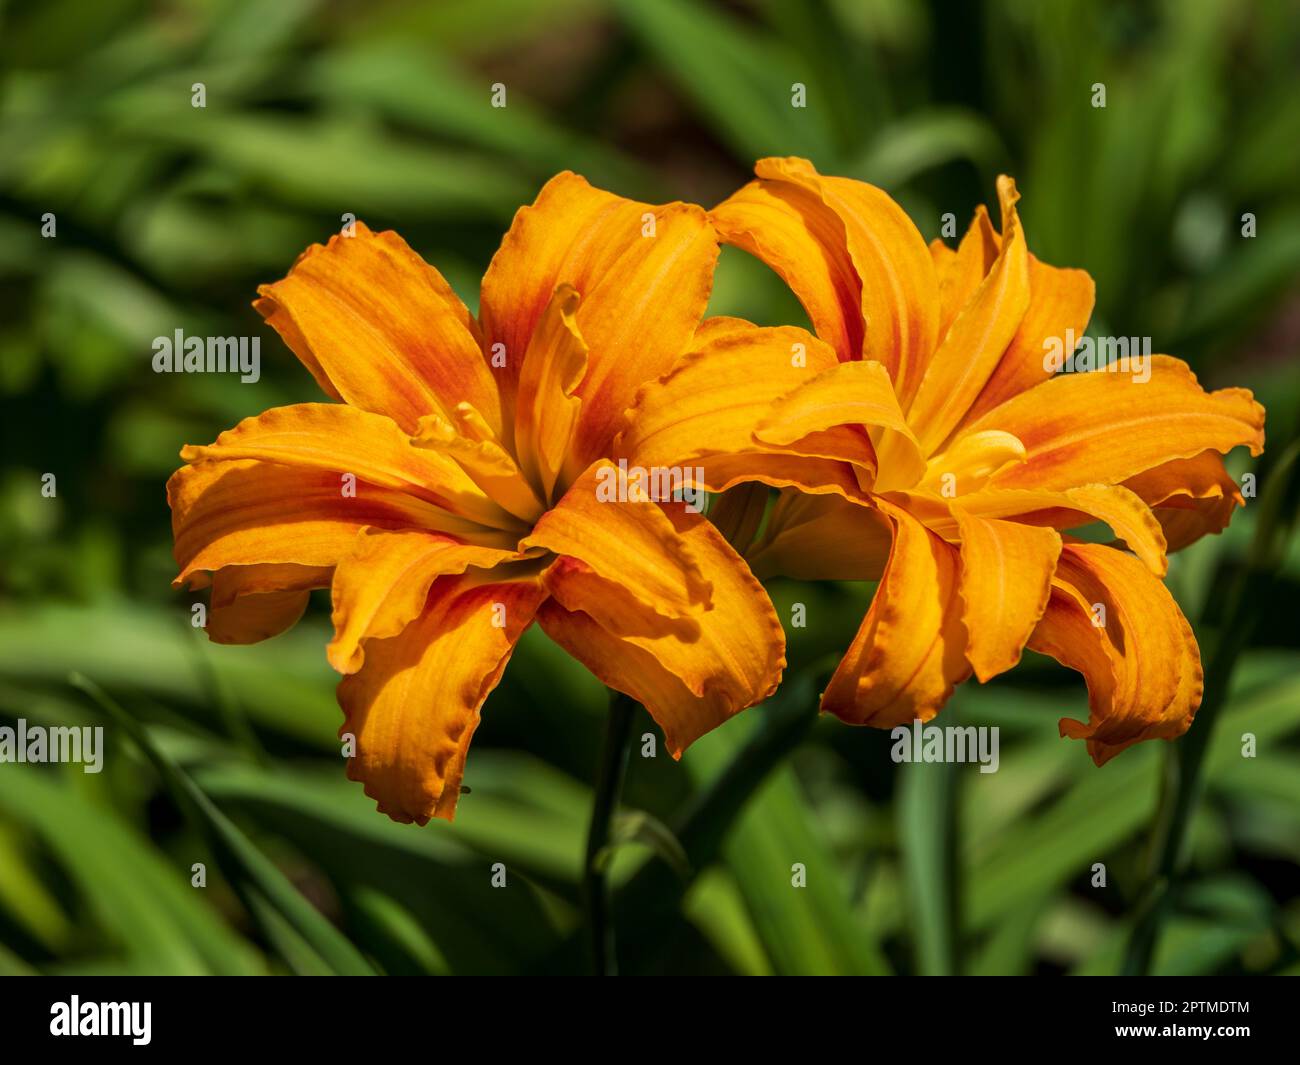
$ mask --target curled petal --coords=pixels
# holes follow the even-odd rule
[[[1246,505],[1238,482],[1227,472],[1222,458],[1216,451],[1207,451],[1191,458],[1171,460],[1125,481],[1125,486],[1149,504],[1162,527],[1170,552],[1180,550],[1208,534],[1216,534],[1226,528],[1236,507]]]
[[[582,405],[575,392],[586,371],[588,348],[578,329],[575,318],[580,301],[577,291],[571,285],[561,284],[555,290],[532,335],[521,372],[515,411],[515,432],[516,450],[521,468],[543,500],[551,499],[577,426]]]
[[[490,499],[453,459],[435,452],[411,447],[411,438],[391,419],[342,404],[310,403],[276,408],[246,419],[205,446],[186,445],[180,456],[188,462],[251,460],[309,470],[332,471],[336,485],[344,474],[368,484],[405,493],[446,512],[453,526],[474,523],[502,529],[519,529],[519,522]]]
[[[584,178],[566,171],[548,181],[533,204],[518,210],[482,281],[480,315],[486,344],[505,361],[496,371],[504,389],[513,397],[530,341],[558,285],[567,283],[586,299],[596,280],[609,270],[634,236],[639,236],[644,206],[591,186]]]
[[[249,644],[273,637],[289,629],[302,617],[309,600],[309,592],[284,591],[239,596],[226,606],[212,609],[206,629],[209,639],[217,644]]]
[[[947,486],[949,496],[963,496],[979,490],[984,487],[992,476],[1010,464],[1024,460],[1025,452],[1023,444],[1011,434],[997,430],[988,430],[963,436],[950,448],[930,458],[924,478],[917,487],[918,491],[943,492]]]
[[[702,485],[708,492],[723,492],[742,483],[753,482],[777,488],[796,487],[812,494],[836,494],[843,498],[866,502],[868,494],[862,485],[869,472],[844,462],[793,454],[760,452],[739,455],[717,454],[700,456],[698,468],[686,467],[684,472],[692,482]],[[761,454],[762,462],[755,461],[755,454]]]
[[[755,170],[759,179],[802,190],[822,203],[821,212],[833,215],[843,225],[844,243],[830,253],[842,256],[846,250],[860,283],[861,314],[865,322],[865,333],[860,358],[882,363],[895,383],[901,405],[907,410],[934,347],[938,329],[939,309],[937,280],[930,252],[914,224],[898,204],[882,190],[864,182],[820,175],[807,160],[770,158],[758,161]]]
[[[740,480],[780,481],[792,477],[804,483],[855,484],[849,471],[833,459],[846,453],[867,462],[870,448],[865,436],[848,428],[810,434],[787,454],[754,438],[754,429],[780,397],[838,364],[832,349],[800,328],[760,328],[737,319],[708,319],[697,335],[691,349],[662,379],[640,388],[626,428],[616,443],[616,454],[627,459],[630,465],[665,469],[700,464],[708,490],[719,491]]]
[[[512,534],[487,530],[452,517],[444,510],[402,491],[358,481],[353,495],[346,495],[338,474],[322,470],[297,468],[250,460],[203,462],[181,468],[168,482],[168,497],[172,512],[175,557],[181,569],[174,586],[207,584],[204,574],[226,567],[292,563],[312,567],[333,567],[350,550],[358,530],[366,525],[389,529],[412,527],[466,534],[483,543],[514,547]]]
[[[943,341],[929,361],[913,401],[907,408],[909,420],[917,429],[918,438],[927,454],[937,449],[956,428],[989,379],[1020,326],[1030,300],[1027,249],[1015,205],[1019,196],[1011,179],[1004,176],[997,181],[1003,219],[1001,245],[997,259],[968,302],[953,321]]]
[[[305,610],[310,590],[329,586],[332,571],[331,567],[314,567],[289,564],[226,566],[212,576],[210,607],[206,628],[209,639],[218,644],[249,644],[280,634],[297,622]]]
[[[930,249],[935,263],[941,310],[937,343],[942,343],[955,319],[974,295],[996,261],[1002,245],[1001,237],[994,228],[986,207],[981,203],[976,209],[974,217],[956,251],[951,250],[940,240],[931,241]]]
[[[798,448],[806,454],[809,439],[819,440],[822,457],[838,458],[874,472],[874,487],[879,491],[907,488],[916,483],[924,472],[925,462],[916,439],[903,416],[886,368],[875,361],[836,364],[779,399],[753,431],[756,440],[774,447]],[[848,428],[865,429],[865,440],[841,435],[827,439],[828,430]]]
[[[1095,521],[1103,522],[1159,577],[1167,572],[1166,543],[1159,523],[1150,509],[1136,494],[1118,485],[1085,485],[1061,491],[986,489],[952,500],[918,494],[898,494],[898,499],[934,532],[949,539],[959,537],[954,510],[957,505],[966,513],[976,517],[1013,519],[1027,525],[1047,526],[1061,530],[1080,528]]]
[[[410,442],[416,448],[451,461],[498,507],[527,526],[532,524],[546,509],[537,492],[523,475],[513,456],[486,427],[477,411],[463,403],[455,411],[455,424],[436,414],[422,417]]]
[[[961,435],[997,428],[1019,437],[1026,449],[1026,461],[1007,468],[990,481],[992,488],[1067,488],[1083,483],[1118,483],[1172,459],[1191,458],[1208,449],[1224,453],[1239,445],[1247,445],[1253,454],[1260,454],[1264,440],[1264,411],[1247,389],[1233,388],[1204,392],[1185,362],[1160,354],[1149,359],[1150,379],[1144,382],[1135,374],[1108,370],[1058,375],[1001,404],[961,431]]]
[[[507,362],[501,384],[513,401],[528,347],[558,284],[569,283],[582,299],[573,322],[588,348],[586,372],[576,392],[583,402],[564,471],[570,480],[608,451],[640,384],[665,373],[688,345],[707,305],[717,253],[716,237],[703,210],[681,202],[658,206],[629,201],[590,186],[585,180],[567,171],[548,182],[533,205],[520,210],[487,272],[482,286],[481,315],[487,344],[503,344]]]
[[[364,662],[363,641],[396,636],[423,611],[431,584],[439,577],[464,573],[470,567],[486,570],[521,557],[517,551],[463,543],[444,535],[414,529],[392,530],[365,528],[358,533],[353,547],[340,561],[333,578],[332,590],[334,637],[327,650],[330,665],[343,674],[355,673]]]
[[[543,584],[558,605],[568,611],[582,611],[609,634],[619,637],[652,637],[670,635],[687,642],[698,640],[700,633],[699,615],[669,617],[655,609],[623,584],[602,575],[584,561],[563,555],[547,567],[542,576]]]
[[[339,737],[355,737],[355,752],[348,762],[348,778],[364,783],[365,792],[396,822],[425,824],[432,816],[452,820],[457,804],[468,750],[484,700],[498,682],[520,636],[531,623],[545,593],[537,579],[485,583],[464,574],[436,579],[422,613],[396,636],[367,643],[364,667],[340,681],[337,697],[346,717]]]
[[[423,414],[448,411],[463,400],[483,411],[500,428],[500,398],[468,312],[442,276],[393,232],[374,233],[357,221],[354,236],[335,235],[325,246],[311,245],[282,281],[260,287],[255,307],[279,333],[330,394],[364,410],[387,415],[409,432]]]
[[[1051,600],[1027,645],[1084,674],[1089,693],[1090,716],[1087,724],[1065,717],[1060,722],[1061,736],[1085,739],[1093,761],[1100,766],[1131,744],[1150,738],[1172,739],[1186,732],[1200,703],[1204,683],[1199,651],[1193,632],[1167,589],[1134,558],[1104,545],[1068,544],[1063,548],[1054,579]]]
[[[969,424],[993,408],[1051,377],[1054,371],[1047,358],[1049,340],[1058,340],[1063,347],[1069,337],[1082,338],[1087,328],[1095,301],[1095,283],[1084,270],[1060,268],[1044,264],[1030,253],[1028,258],[1029,302],[1016,333],[963,421]]]
[[[830,345],[841,362],[860,358],[865,334],[861,298],[861,281],[848,254],[843,223],[829,210],[819,196],[799,186],[779,180],[753,180],[710,213],[721,240],[749,252],[773,269],[799,298],[817,335]]]
[[[935,535],[908,513],[885,500],[879,500],[880,511],[893,527],[893,541],[888,561],[870,607],[852,643],[823,694],[822,708],[847,722],[885,728],[932,718],[972,670],[966,660],[967,635],[962,615],[958,550]]]
[[[651,497],[649,487],[626,478],[619,467],[609,462],[596,462],[576,481],[562,499],[538,521],[531,534],[519,542],[519,549],[539,548],[580,560],[605,579],[623,586],[644,604],[668,619],[701,613],[710,606],[712,590],[689,543],[677,531],[664,510]]]
[[[700,736],[743,709],[762,701],[775,690],[785,663],[783,632],[766,594],[742,560],[707,520],[676,503],[663,508],[679,536],[697,559],[714,592],[712,609],[691,617],[685,630],[677,624],[666,626],[642,613],[623,612],[624,600],[611,600],[597,583],[569,589],[567,608],[553,597],[539,611],[539,622],[549,636],[607,685],[640,701],[663,729],[668,747],[675,757]]]
[[[953,506],[961,537],[961,595],[968,638],[966,657],[982,683],[1018,664],[1023,648],[1042,615],[1049,598],[1052,577],[1062,546],[1061,535],[1051,528],[1026,525],[1012,521],[975,517]]]

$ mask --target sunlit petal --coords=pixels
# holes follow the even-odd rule
[[[870,607],[852,643],[823,694],[822,709],[852,724],[867,724],[884,728],[932,718],[972,670],[965,657],[967,640],[960,589],[960,563],[957,549],[939,538],[902,509],[882,500],[879,509],[893,527],[893,541],[888,561]]]
[[[500,426],[499,395],[467,310],[438,271],[426,263],[394,232],[374,233],[357,221],[354,236],[336,235],[325,246],[312,244],[282,281],[260,287],[256,307],[331,394],[357,407],[389,416],[409,432],[422,414],[451,410],[457,402],[469,401]]]
[[[1098,766],[1139,740],[1154,738],[1172,739],[1186,732],[1199,705],[1204,685],[1199,651],[1193,632],[1164,585],[1133,557],[1101,545],[1066,544],[1058,563],[1050,602],[1027,646],[1083,673],[1088,686],[1090,714],[1087,724],[1066,717],[1059,722],[1062,736],[1086,739],[1089,752]]]
[[[484,700],[498,682],[519,637],[530,624],[545,593],[537,579],[482,584],[464,575],[438,578],[431,589],[423,612],[396,636],[367,643],[364,667],[341,680],[337,696],[346,716],[339,737],[355,739],[355,752],[348,762],[348,777],[364,783],[366,793],[394,820],[424,824],[433,816],[451,820],[456,808],[468,750]]]

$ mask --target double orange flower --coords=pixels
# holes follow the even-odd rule
[[[635,204],[562,173],[517,215],[484,278],[476,320],[440,276],[394,234],[356,230],[309,249],[255,304],[334,401],[273,409],[193,448],[169,484],[180,585],[211,588],[210,638],[245,643],[282,632],[302,615],[311,588],[331,587],[343,738],[355,742],[348,773],[397,821],[453,816],[478,711],[532,621],[607,684],[645,704],[674,752],[775,689],[785,662],[782,627],[754,574],[881,581],[871,608],[822,701],[843,720],[885,726],[931,717],[972,669],[983,680],[1013,666],[1026,645],[1085,673],[1092,701],[1090,722],[1062,721],[1062,733],[1086,738],[1098,763],[1137,740],[1185,732],[1201,696],[1200,658],[1190,629],[1161,583],[1166,552],[1223,527],[1241,498],[1219,455],[1240,444],[1261,450],[1263,411],[1243,389],[1204,393],[1183,362],[1157,355],[1146,384],[1107,370],[1051,377],[1043,362],[1044,339],[1085,330],[1094,294],[1086,273],[1045,266],[1027,252],[1010,179],[1000,179],[1001,233],[981,211],[957,251],[925,243],[900,208],[873,186],[820,175],[800,160],[762,160],[756,180],[710,214],[688,204]],[[817,334],[704,316],[719,238],[762,257],[800,297]],[[711,513],[745,557],[691,507],[638,486],[610,500],[615,465],[673,472],[719,496]],[[1102,520],[1127,548],[1078,542],[1063,531]],[[764,521],[769,485],[781,490]]]

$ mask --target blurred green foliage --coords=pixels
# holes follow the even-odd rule
[[[716,202],[744,181],[757,156],[806,154],[822,169],[883,184],[933,237],[947,211],[964,223],[1001,170],[1017,176],[1030,246],[1049,263],[1087,267],[1098,283],[1097,330],[1144,336],[1191,362],[1208,385],[1247,384],[1269,408],[1269,459],[1296,435],[1300,401],[1299,16],[1289,0],[1206,3],[846,0],[709,4],[675,0],[445,0],[441,3],[211,0],[53,0],[0,5],[0,433],[0,721],[108,725],[106,770],[0,766],[0,972],[521,972],[577,969],[578,878],[605,692],[533,631],[485,708],[456,825],[391,825],[342,774],[322,602],[295,630],[260,647],[210,647],[189,627],[188,597],[175,596],[164,483],[184,442],[205,442],[243,416],[317,395],[308,376],[267,330],[257,385],[150,372],[152,337],[262,330],[248,300],[348,213],[399,231],[473,303],[478,279],[512,214],[552,173],[569,167],[628,196]],[[634,757],[624,799],[634,818],[614,856],[627,970],[662,972],[1115,972],[1140,886],[1165,749],[1145,744],[1097,771],[1078,745],[1057,739],[1056,719],[1087,712],[1080,678],[1037,659],[985,687],[966,685],[947,714],[1004,730],[1000,772],[893,765],[886,734],[811,720],[816,676],[856,631],[869,587],[773,585],[781,615],[805,602],[809,627],[789,630],[791,673],[780,697],[708,736],[680,762]],[[1300,972],[1300,553],[1294,543],[1265,595],[1209,750],[1206,796],[1192,827],[1190,872],[1156,951],[1156,972]],[[1251,535],[1249,506],[1230,529],[1173,559],[1170,582],[1207,646]],[[800,320],[799,307],[763,266],[727,249],[711,309],[769,323]],[[489,887],[493,862],[509,867],[508,889]],[[1259,757],[1239,757],[1241,733],[1257,735]],[[808,888],[789,887],[794,862],[807,866]],[[496,82],[508,86],[508,108],[488,106]],[[1090,887],[1092,863],[1106,863],[1107,887]],[[807,108],[789,106],[794,83],[806,85]],[[196,862],[207,864],[207,887],[189,886]],[[42,474],[56,474],[57,497],[41,497]],[[194,82],[206,86],[206,108],[190,106]],[[41,237],[44,214],[57,216],[57,237]]]

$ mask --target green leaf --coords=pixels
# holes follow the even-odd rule
[[[541,181],[562,170],[577,170],[594,183],[614,187],[623,196],[648,196],[658,183],[652,174],[601,142],[567,130],[508,85],[507,107],[492,107],[489,79],[461,74],[448,61],[406,42],[368,43],[324,55],[306,78],[328,103],[352,108],[364,104],[399,122],[501,155],[511,170],[526,167]]]
[[[738,975],[772,975],[772,964],[734,879],[724,867],[714,866],[700,875],[689,891],[683,905],[684,914]]]
[[[575,886],[582,837],[571,831],[569,814],[553,814],[554,799],[544,794],[545,767],[532,769],[518,759],[505,759],[496,770],[489,766],[494,751],[478,751],[471,760],[476,780],[473,795],[463,798],[454,827],[437,821],[421,829],[393,823],[338,768],[314,771],[230,765],[210,766],[196,771],[196,782],[223,805],[242,811],[265,830],[288,841],[332,880],[357,938],[393,972],[507,973],[526,969],[556,946],[556,920],[568,928],[573,918],[551,908],[545,893],[559,880]],[[530,783],[534,801],[529,811],[517,810],[499,785],[507,779]],[[505,888],[492,887],[492,866],[499,861],[508,868]]]
[[[712,125],[715,132],[748,167],[755,159],[769,155],[802,155],[827,162],[836,154],[828,132],[830,119],[824,104],[813,96],[803,108],[792,107],[792,85],[811,81],[812,65],[795,59],[776,37],[766,37],[707,7],[678,0],[618,0],[614,6],[629,28],[639,37]]]
[[[744,712],[692,746],[682,763],[696,782],[696,794],[672,820],[673,831],[697,874],[724,856],[774,967],[781,972],[880,972],[886,967],[876,947],[849,904],[847,891],[827,845],[805,807],[792,771],[783,763],[813,723],[816,690],[812,678],[825,675],[833,663],[822,658],[790,676],[769,702]],[[650,860],[619,888],[615,898],[622,971],[656,972],[671,942],[684,887],[680,877],[661,861]],[[791,864],[802,861],[810,872],[808,888],[791,887]],[[564,947],[571,957],[577,945],[572,939]],[[787,849],[803,856],[787,858]]]
[[[924,172],[957,160],[969,161],[984,177],[990,177],[1007,160],[1006,150],[988,121],[975,113],[959,109],[937,109],[915,112],[885,126],[877,132],[867,152],[850,169],[850,175],[890,189],[905,184]]]
[[[0,808],[11,820],[38,833],[80,893],[80,899],[121,957],[113,962],[113,970],[147,974],[255,974],[264,970],[256,955],[201,901],[201,895],[188,884],[189,868],[168,864],[148,842],[107,807],[89,802],[51,772],[27,766],[8,765],[0,775]]]
[[[918,971],[925,975],[955,975],[958,971],[959,932],[958,913],[960,892],[958,886],[959,871],[956,858],[958,766],[950,763],[922,763],[900,766],[901,789],[897,802],[900,835],[907,889],[918,951]]]
[[[1036,934],[1051,896],[1045,896],[1040,899],[1023,904],[991,929],[983,944],[977,949],[970,952],[970,958],[963,970],[966,974],[976,976],[988,975],[993,976],[1028,975],[1031,968]]]
[[[70,682],[91,697],[131,738],[154,767],[180,809],[208,839],[236,890],[272,940],[277,942],[287,959],[301,964],[304,945],[330,970],[341,975],[368,975],[375,971],[338,930],[294,888],[276,867],[150,737],[146,729],[87,678],[74,674]],[[282,920],[266,921],[268,907]],[[281,935],[285,924],[294,932],[292,938]],[[298,971],[314,971],[314,966]]]
[[[208,678],[215,673],[242,710],[258,725],[312,748],[337,754],[337,708],[333,694],[334,676],[324,661],[322,649],[328,638],[324,630],[305,620],[291,632],[256,646],[231,648],[195,641],[187,612],[114,604],[94,607],[26,607],[20,611],[10,604],[0,609],[0,674],[18,680],[62,686],[72,669],[96,676],[107,688],[145,692],[168,705],[186,704],[219,720]]]
[[[997,847],[972,864],[965,916],[971,930],[985,930],[1034,899],[1053,892],[1086,871],[1108,851],[1133,836],[1147,823],[1155,807],[1157,786],[1156,753],[1149,745],[1138,745],[1107,765],[1104,772],[1089,773],[1051,804],[1006,832]]]
[[[723,853],[776,970],[782,974],[884,973],[886,965],[868,930],[851,907],[845,875],[818,826],[794,772],[787,762],[777,767],[755,791],[726,835]],[[698,787],[705,788],[745,753],[747,742],[762,733],[762,710],[748,710],[695,743],[684,763]],[[803,866],[807,886],[793,886],[794,866]],[[800,685],[786,684],[810,695],[807,679]],[[811,714],[814,701],[809,697],[806,712]]]
[[[331,212],[331,224],[339,225],[340,212],[350,211],[362,218],[375,214],[393,214],[410,218],[473,217],[508,220],[520,204],[531,201],[536,191],[532,184],[500,169],[491,159],[470,151],[430,147],[381,132],[365,122],[342,116],[319,119],[275,117],[185,107],[179,111],[170,95],[157,100],[136,100],[115,122],[119,136],[192,150],[256,183],[264,191],[296,207]]]

